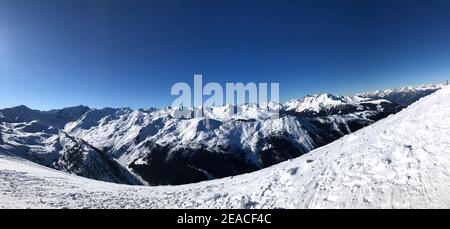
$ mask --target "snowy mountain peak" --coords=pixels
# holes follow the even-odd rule
[[[1,116],[11,121],[22,121],[32,119],[36,115],[36,111],[31,110],[31,109],[26,106],[22,105],[16,107],[1,109],[0,112],[0,116]]]
[[[353,97],[328,94],[318,94],[316,95],[309,95],[299,100],[293,100],[289,101],[285,104],[287,108],[285,109],[289,111],[294,111],[299,113],[308,112],[312,112],[316,113],[325,112],[331,109],[341,106],[352,105],[356,105],[361,102],[366,101],[358,96]]]

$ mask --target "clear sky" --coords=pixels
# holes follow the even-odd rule
[[[45,109],[58,108],[83,104],[94,107],[124,107],[141,108],[169,106],[175,97],[170,95],[171,85],[181,81],[192,82],[194,74],[203,74],[205,82],[279,82],[281,100],[299,98],[305,95],[325,92],[347,94],[368,90],[426,83],[440,82],[450,78],[450,1],[380,0],[300,1],[228,0],[38,0],[0,0],[0,107],[8,107],[23,104],[32,108]]]

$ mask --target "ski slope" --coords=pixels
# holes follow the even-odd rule
[[[450,87],[444,88],[422,99],[400,112],[299,158],[282,163],[253,173],[217,180],[180,186],[142,187],[112,184],[74,176],[0,153],[0,208],[450,208]]]

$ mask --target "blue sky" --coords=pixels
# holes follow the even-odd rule
[[[381,0],[329,1],[321,0],[315,1],[213,0],[132,0],[0,0],[0,107],[8,107],[23,104],[33,108],[44,109],[58,108],[82,104],[94,107],[126,107],[139,108],[169,106],[175,97],[170,95],[170,88],[174,83],[182,81],[192,83],[194,74],[203,74],[204,82],[279,82],[281,100],[299,98],[305,95],[325,92],[347,94],[369,90],[426,83],[442,82],[450,77],[450,1]]]

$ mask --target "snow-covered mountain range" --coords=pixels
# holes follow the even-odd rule
[[[120,109],[107,108],[101,109],[91,109],[84,106],[48,111],[38,111],[22,106],[0,110],[0,152],[30,160],[39,164],[73,174],[104,181],[128,184],[163,185],[170,184],[184,184],[242,174],[255,171],[305,154],[399,111],[413,102],[440,89],[441,85],[409,87],[399,89],[360,94],[355,96],[339,96],[327,94],[308,96],[299,100],[292,100],[284,104],[269,104],[269,106],[279,106],[280,118],[272,119],[254,105],[227,106],[208,109],[203,118],[178,119],[174,118],[175,108],[133,110],[128,108]],[[234,109],[241,113],[230,115]]]
[[[248,174],[181,186],[144,187],[114,184],[87,179],[51,169],[17,157],[0,154],[0,208],[178,208],[415,208],[448,208],[450,204],[450,119],[450,87],[444,85],[442,89],[422,99],[396,114],[388,117],[353,133],[347,135],[332,143],[314,150],[303,156]],[[3,138],[3,144],[11,144],[8,132]]]
[[[434,89],[442,87],[444,85],[424,85],[420,86],[412,87],[411,86],[393,89],[381,90],[373,92],[369,92],[363,93],[356,95],[365,98],[374,98],[385,99],[395,103],[406,107],[423,97],[429,95],[435,91]]]

